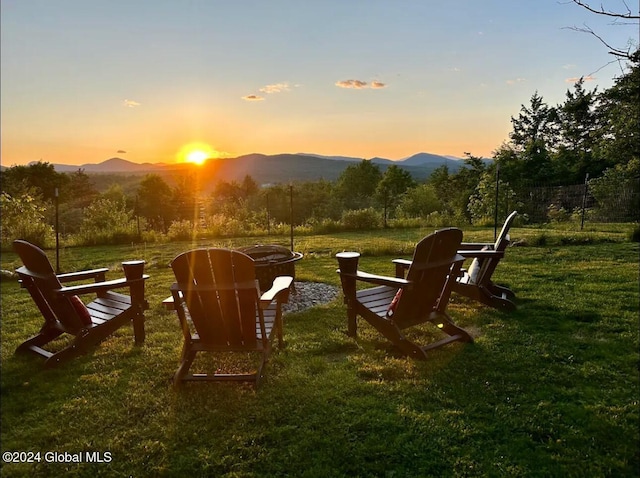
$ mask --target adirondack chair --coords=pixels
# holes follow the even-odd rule
[[[144,297],[144,282],[149,276],[143,274],[144,261],[122,262],[126,278],[105,281],[106,268],[56,275],[45,253],[39,248],[23,240],[17,240],[12,244],[24,265],[16,270],[22,287],[29,292],[45,321],[38,334],[28,339],[17,348],[16,353],[30,353],[45,358],[44,367],[50,368],[79,355],[87,353],[91,347],[99,343],[123,325],[132,321],[136,345],[143,344],[145,337],[143,311],[149,307]],[[65,333],[75,337],[69,345],[55,352],[48,351],[42,348]],[[96,299],[85,305],[78,296],[85,294],[95,294]],[[126,286],[131,290],[129,296],[113,291]],[[79,281],[94,281],[86,284],[66,286],[61,284]]]
[[[461,269],[461,273],[453,287],[453,292],[470,298],[497,309],[505,311],[512,311],[516,309],[515,300],[516,296],[509,288],[495,284],[492,280],[492,275],[500,261],[504,256],[505,250],[509,243],[509,230],[518,211],[513,211],[507,218],[495,243],[461,243],[458,253],[467,259],[473,259],[468,269]],[[393,261],[396,265],[396,277],[404,277],[405,272],[409,267],[412,261],[397,259]]]
[[[289,276],[276,277],[271,288],[260,296],[253,258],[238,251],[212,248],[192,250],[179,255],[170,263],[177,281],[170,287],[172,296],[164,301],[165,306],[176,311],[184,337],[184,342],[180,366],[174,376],[175,386],[186,380],[223,381],[227,380],[250,381],[257,387],[263,376],[263,369],[271,351],[271,342],[277,334],[278,344],[282,345],[282,316],[281,305],[287,302],[293,278]],[[198,352],[247,352],[259,356],[256,370],[233,373],[188,373]]]
[[[452,290],[457,293],[503,311],[512,311],[516,309],[515,299],[516,297],[513,291],[506,287],[495,284],[492,280],[492,276],[504,254],[507,247],[510,242],[509,231],[518,211],[513,211],[507,218],[495,243],[462,243],[460,254],[467,258],[473,258],[470,266],[458,279]]]
[[[357,265],[359,254],[351,252],[337,254],[340,267],[339,271],[347,309],[349,335],[356,336],[356,315],[361,316],[409,357],[422,360],[427,358],[427,352],[455,341],[472,342],[472,337],[463,329],[455,325],[446,311],[452,287],[464,260],[457,252],[462,239],[462,231],[454,228],[439,230],[425,237],[416,245],[413,258],[406,278],[380,276],[366,273],[358,270]],[[402,330],[427,322],[431,322],[448,336],[427,345],[421,346],[408,339]],[[357,280],[378,285],[377,287],[357,290]]]

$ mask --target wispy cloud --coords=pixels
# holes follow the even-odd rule
[[[575,77],[567,78],[565,81],[565,82],[570,83],[574,83],[578,82],[582,77],[583,81],[593,81],[597,78],[590,75],[587,76],[579,77]]]
[[[574,64],[566,64],[561,68],[568,70],[574,69],[577,66]]]
[[[261,96],[251,94],[253,95],[247,95],[241,98],[244,100],[247,101],[263,101],[265,98]]]
[[[340,88],[357,89],[362,89],[367,87],[367,83],[366,81],[350,79],[348,80],[344,80],[338,81],[334,84]]]
[[[524,82],[527,80],[524,78],[518,78],[514,79],[510,79],[505,82],[509,85],[513,85],[519,83]]]
[[[119,150],[115,153],[118,154],[126,154],[126,151],[124,150]]]
[[[129,108],[137,107],[141,105],[139,102],[133,100],[125,99],[124,102],[123,101],[125,107],[131,107]]]
[[[259,91],[260,91],[267,94],[279,93],[283,92],[288,91],[290,90],[290,86],[288,83],[284,82],[285,83],[280,83],[267,85],[259,89]]]
[[[362,80],[352,79],[347,80],[341,80],[336,82],[335,86],[342,88],[349,89],[366,89],[364,88],[379,89],[385,88],[389,85],[383,82],[375,80],[370,83]]]

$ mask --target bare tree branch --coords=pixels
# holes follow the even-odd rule
[[[627,12],[617,12],[609,10],[605,10],[601,3],[599,10],[582,0],[573,0],[564,3],[572,3],[581,7],[594,14],[614,18],[613,25],[619,25],[640,24],[640,14],[636,14],[632,12],[625,0],[622,1]],[[638,47],[636,43],[630,41],[626,49],[616,48],[607,43],[602,37],[594,32],[590,27],[585,24],[583,28],[575,27],[569,27],[567,28],[578,32],[590,34],[599,40],[605,46],[609,49],[609,53],[619,59],[634,61]],[[630,20],[630,22],[618,22],[619,19]]]
[[[606,11],[601,3],[600,10],[595,9],[586,3],[580,0],[572,0],[572,2],[593,13],[600,15],[608,16],[617,18],[630,19],[640,19],[640,15],[634,15],[631,11],[626,2],[627,1],[623,1],[627,11],[626,13],[622,13],[610,11]]]

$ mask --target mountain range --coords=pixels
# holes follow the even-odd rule
[[[265,184],[300,180],[302,181],[323,179],[333,181],[350,165],[360,162],[363,158],[340,156],[326,156],[308,153],[266,155],[257,153],[231,158],[224,158],[206,161],[201,167],[190,163],[136,163],[117,157],[111,158],[99,163],[89,163],[81,165],[52,164],[57,172],[74,172],[81,168],[86,174],[102,174],[135,175],[155,173],[165,177],[186,172],[197,172],[199,177],[205,180],[215,179],[228,181],[241,179],[248,175],[252,176],[258,183]],[[458,158],[427,153],[420,153],[395,161],[378,157],[368,159],[373,163],[377,164],[383,172],[391,165],[396,165],[408,171],[417,180],[424,180],[438,167],[446,165],[452,173],[464,166],[464,162]]]

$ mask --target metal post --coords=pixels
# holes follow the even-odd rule
[[[55,201],[55,227],[56,249],[56,274],[60,274],[59,248],[59,192],[57,186],[54,191]]]
[[[270,219],[269,200],[269,194],[267,191],[266,196],[266,202],[267,222],[267,234],[269,237],[270,233]]]
[[[496,178],[495,197],[494,220],[494,243],[497,239],[498,217],[498,212],[499,190],[499,162],[496,161]]]
[[[588,189],[588,185],[589,173],[586,173],[584,186],[584,190],[582,203],[581,220],[581,228],[579,229],[583,230],[585,218],[586,201],[587,197]]]
[[[294,235],[293,214],[293,187],[294,186],[290,185],[290,248],[292,252],[294,249]]]

